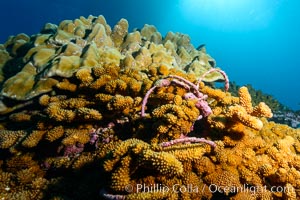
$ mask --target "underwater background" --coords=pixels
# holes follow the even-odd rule
[[[125,1],[111,0],[88,0],[84,1],[74,0],[47,0],[43,1],[35,0],[20,1],[16,0],[1,1],[0,5],[2,9],[0,13],[1,24],[0,43],[4,43],[10,35],[16,35],[20,33],[25,33],[29,35],[38,33],[46,22],[57,24],[64,19],[74,19],[80,16],[97,15],[104,15],[108,24],[113,25],[123,17],[129,21],[129,30],[136,28],[142,28],[144,24],[155,25],[157,29],[164,36],[168,31],[185,33],[190,36],[192,44],[196,47],[202,44],[206,45],[207,52],[216,60],[217,66],[225,70],[229,76],[231,81],[235,81],[239,85],[251,84],[255,89],[271,95],[284,105],[293,110],[300,110],[300,84],[299,80],[300,64],[299,54],[300,38],[300,15],[299,10],[300,2],[296,0],[190,0],[163,0],[143,1],[129,0]]]

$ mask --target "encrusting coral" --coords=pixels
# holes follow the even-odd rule
[[[263,102],[254,104],[247,87],[239,87],[236,96],[228,92],[229,81],[225,72],[217,67],[216,61],[207,54],[204,47],[196,49],[190,42],[189,35],[169,32],[164,38],[151,24],[129,33],[127,20],[121,19],[112,29],[106,22],[103,16],[91,16],[72,20],[64,20],[58,25],[47,23],[39,34],[29,36],[22,34],[9,37],[5,44],[0,45],[0,83],[1,87],[0,114],[0,199],[177,199],[283,199],[290,200],[299,198],[300,181],[300,131],[287,126],[267,121],[272,115],[271,109]],[[225,90],[213,88],[209,82],[225,81]]]

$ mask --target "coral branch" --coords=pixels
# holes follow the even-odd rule
[[[206,140],[205,138],[189,137],[184,137],[186,138],[181,138],[169,141],[168,142],[164,142],[160,143],[160,146],[164,147],[168,147],[174,145],[174,144],[183,143],[191,142],[194,143],[206,143],[215,148],[216,146],[216,144],[212,141]]]

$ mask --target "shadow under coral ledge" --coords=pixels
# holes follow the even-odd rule
[[[106,22],[103,16],[74,19],[62,21],[58,26],[49,23],[44,26],[40,33],[30,36],[23,34],[10,37],[5,44],[0,45],[0,83],[1,89],[0,116],[0,200],[20,199],[25,200],[39,199],[43,200],[124,199],[277,199],[293,200],[300,197],[300,131],[286,125],[268,121],[274,114],[265,102],[254,103],[247,87],[238,87],[235,94],[227,91],[229,83],[226,73],[216,66],[215,60],[207,54],[205,48],[194,49],[187,35],[169,32],[164,38],[152,25],[146,25],[140,30],[128,31],[128,22],[122,18],[112,29]],[[215,81],[223,81],[226,89],[218,89],[213,87]]]

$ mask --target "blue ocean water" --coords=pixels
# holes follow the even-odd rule
[[[9,35],[14,35],[23,32],[29,35],[39,32],[45,23],[49,22],[57,24],[64,19],[74,19],[80,16],[97,15],[104,15],[108,23],[112,26],[121,18],[125,18],[129,21],[130,29],[140,28],[145,24],[154,24],[163,36],[169,31],[185,33],[189,35],[195,47],[201,44],[206,44],[207,51],[217,62],[217,66],[226,71],[230,79],[234,81],[239,85],[251,84],[255,89],[259,89],[268,94],[272,95],[282,103],[295,110],[300,110],[300,53],[299,49],[300,45],[300,1],[296,0],[153,0],[149,1],[139,0],[87,0],[83,1],[75,0],[29,0],[25,1],[19,0],[0,1],[1,10],[0,15],[1,28],[0,35],[0,43],[4,43]]]

